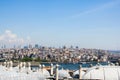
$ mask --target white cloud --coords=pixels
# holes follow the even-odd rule
[[[93,13],[98,11],[107,9],[119,4],[120,4],[120,1],[118,0],[114,0],[116,1],[109,2],[100,6],[98,6],[95,8],[88,10],[85,11],[72,16],[70,17],[73,18],[77,18],[86,14],[88,14]]]
[[[18,35],[9,30],[5,30],[5,32],[4,33],[0,35],[0,42],[1,44],[12,45],[21,45],[27,42],[24,38],[21,38],[17,36]],[[30,37],[28,37],[29,39],[30,41]]]
[[[31,40],[30,36],[27,36],[27,40],[30,41]]]
[[[0,36],[0,41],[7,42],[11,42],[9,43],[14,42],[15,42],[20,39],[17,38],[17,35],[13,33],[9,30],[7,30],[1,35]]]
[[[10,38],[10,39],[14,39],[17,38],[17,35],[13,33],[9,30],[6,30],[4,36]]]

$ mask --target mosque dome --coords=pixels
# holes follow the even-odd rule
[[[19,66],[18,66],[14,68],[11,66],[7,67],[0,65],[0,80],[34,80],[32,79],[37,80],[46,80],[47,76],[48,78],[49,72],[45,69],[43,69],[43,72],[38,72],[40,71],[34,72],[30,70],[29,69],[29,68],[24,67],[26,66],[21,67],[21,71],[19,71]]]
[[[67,78],[71,78],[71,77],[67,70],[61,69],[62,70],[58,70],[58,75],[59,79]]]
[[[41,70],[41,72],[45,77],[49,77],[50,75],[50,74],[46,69],[42,69],[44,70]]]
[[[93,67],[87,70],[87,71],[82,77],[82,79],[94,79],[107,80],[120,80],[120,67],[118,66],[96,66],[94,67]]]
[[[47,78],[44,76],[45,75],[40,72],[34,72],[32,73],[31,73],[28,75],[34,78],[37,78],[34,80],[45,80]]]
[[[79,78],[79,70],[78,70],[74,72],[73,73],[73,77],[75,78]],[[82,70],[81,73],[82,76],[86,73]]]

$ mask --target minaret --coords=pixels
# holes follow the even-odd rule
[[[19,72],[21,72],[22,64],[23,64],[22,61],[19,65]]]
[[[31,64],[32,63],[28,62],[28,70],[31,70]]]
[[[81,74],[82,70],[82,65],[80,65],[79,68],[79,79],[82,79],[82,72]]]
[[[26,64],[27,63],[23,62],[23,68],[26,68]]]
[[[13,68],[13,63],[14,62],[10,61],[10,70],[14,69]]]
[[[60,65],[56,64],[56,80],[58,80],[58,66]]]
[[[3,64],[6,68],[6,62],[5,62]]]
[[[45,65],[42,65],[42,73],[43,73]]]
[[[51,63],[50,75],[52,76],[53,74],[53,64]]]

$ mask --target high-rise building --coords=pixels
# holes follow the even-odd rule
[[[37,44],[35,44],[35,48],[39,48],[39,45]]]
[[[31,48],[32,48],[32,45],[30,43],[28,47]]]

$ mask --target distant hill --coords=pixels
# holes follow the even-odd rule
[[[111,53],[120,53],[120,50],[107,50]]]

